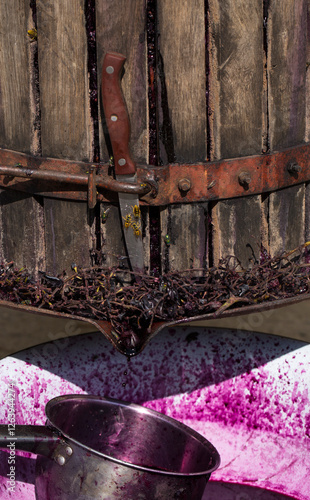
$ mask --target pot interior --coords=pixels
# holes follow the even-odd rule
[[[51,425],[55,427],[66,437],[72,440],[77,444],[90,449],[97,454],[137,466],[158,471],[189,475],[196,475],[209,474],[219,466],[220,459],[217,450],[204,438],[193,430],[177,421],[162,414],[135,404],[104,398],[89,396],[73,396],[60,396],[52,400],[46,405],[46,414]]]

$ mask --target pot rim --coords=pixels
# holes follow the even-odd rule
[[[48,420],[48,425],[57,430],[60,435],[70,442],[83,449],[105,459],[121,465],[143,471],[172,476],[191,477],[208,475],[215,471],[220,466],[220,456],[214,445],[200,434],[188,426],[171,417],[156,411],[137,404],[108,397],[102,397],[94,395],[84,394],[68,394],[55,397],[48,402],[45,407],[45,414]],[[129,406],[139,413],[154,416],[163,420],[168,423],[178,427],[192,437],[197,439],[203,445],[207,445],[212,455],[213,466],[206,470],[198,472],[191,472],[187,473],[157,469],[150,467],[138,465],[115,458],[98,451],[84,444],[73,438],[67,433],[62,430],[59,426],[55,424],[49,414],[52,407],[56,406],[57,404],[67,400],[79,400],[83,401],[87,400],[95,402],[109,402],[123,406]]]

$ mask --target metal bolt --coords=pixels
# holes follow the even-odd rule
[[[288,172],[292,174],[301,172],[302,168],[302,167],[295,162],[290,162],[287,167]]]
[[[69,456],[71,456],[73,452],[72,448],[68,446],[67,446],[65,451],[67,452],[65,453]]]
[[[191,188],[191,182],[190,180],[186,178],[183,178],[179,180],[178,185],[179,190],[184,193],[188,192]]]
[[[114,73],[114,69],[113,66],[107,66],[106,68],[106,72],[109,74],[113,74]]]
[[[56,458],[57,463],[61,466],[63,466],[64,465],[66,460],[64,459],[66,458],[61,455],[58,455]]]
[[[124,166],[126,164],[126,160],[124,158],[120,158],[118,161],[118,163],[120,166]]]
[[[118,119],[117,115],[113,114],[112,116],[111,114],[111,121],[116,122]]]
[[[249,185],[251,181],[251,175],[249,172],[245,171],[244,171],[240,173],[238,177],[239,184],[245,189],[248,189]]]

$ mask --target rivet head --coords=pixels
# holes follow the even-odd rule
[[[118,161],[118,163],[120,166],[124,166],[126,164],[126,160],[124,158],[120,158]]]
[[[64,462],[66,461],[64,456],[60,455],[59,454],[56,458],[57,463],[61,466],[62,466],[66,463]]]
[[[248,189],[249,185],[251,181],[251,174],[245,170],[238,175],[238,179],[239,183],[244,189]]]
[[[191,182],[190,180],[186,178],[183,178],[179,180],[178,185],[179,190],[184,193],[188,192],[191,188]]]
[[[69,446],[67,446],[65,452],[66,450],[66,454],[69,456],[71,456],[73,452],[72,448]]]
[[[290,162],[287,167],[288,172],[293,174],[301,172],[302,168],[302,167],[295,162]]]
[[[110,121],[116,122],[118,120],[118,116],[114,114],[112,115],[111,115],[110,119],[112,120]]]
[[[109,74],[113,74],[114,72],[114,67],[112,66],[107,66],[106,68],[106,72]]]

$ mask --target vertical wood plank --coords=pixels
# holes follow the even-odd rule
[[[123,237],[121,220],[118,206],[106,204],[101,204],[101,220],[104,213],[107,212],[106,220],[104,224],[102,224],[103,252],[105,256],[105,263],[110,267],[120,265],[120,257],[126,257],[125,243]],[[124,259],[123,264],[128,268],[128,262]]]
[[[30,115],[30,105],[29,92],[30,88],[29,61],[27,30],[29,11],[28,3],[23,0],[14,0],[9,3],[5,2],[1,2],[0,9],[0,20],[1,24],[0,37],[0,62],[1,66],[0,83],[0,146],[4,148],[20,151],[30,151],[30,144],[31,140],[30,133],[31,128]],[[18,12],[19,15],[13,16],[11,12]]]
[[[79,160],[91,160],[93,153],[93,138],[91,117],[89,105],[89,89],[87,65],[87,45],[84,10],[84,1],[67,2],[44,0],[37,0],[37,6],[41,108],[42,155],[47,156]],[[47,271],[56,274],[70,269],[72,262],[85,266],[90,265],[91,231],[92,222],[86,203],[72,202],[46,199],[44,204],[46,231],[46,243]]]
[[[307,0],[307,11],[306,40],[306,111],[305,115],[306,123],[306,130],[305,141],[309,143],[310,137],[310,4],[309,0]]]
[[[310,241],[310,185],[308,182],[305,186],[305,240],[306,242]]]
[[[205,48],[205,0],[186,0],[181,3],[176,0],[158,0],[159,58],[160,67],[159,71],[160,77],[159,86],[161,90],[160,107],[160,114],[162,122],[159,126],[161,141],[161,157],[163,161],[190,162],[206,161],[207,153],[206,85]],[[178,270],[194,267],[203,267],[206,257],[205,204],[188,205],[183,204],[179,206],[172,206],[161,210],[162,254],[165,269]],[[170,239],[170,246],[166,245],[164,238],[167,233]]]
[[[269,120],[269,134],[270,150],[276,150],[295,145],[303,142],[306,134],[306,125],[305,121],[306,101],[307,13],[307,0],[289,0],[285,2],[270,0],[268,15],[268,98]],[[269,196],[269,230],[270,248],[272,255],[293,248],[304,242],[305,234],[305,185],[285,189]]]
[[[204,267],[206,258],[206,219],[207,203],[198,203],[194,205],[177,204],[161,210],[161,229],[163,237],[162,240],[162,251],[163,269],[167,271],[170,270],[182,270],[192,268],[200,268]],[[165,235],[169,235],[169,245],[165,244]]]
[[[37,132],[35,127],[36,115],[33,81],[34,74],[33,59],[36,48],[36,42],[31,43],[26,31],[34,26],[29,1],[21,0],[12,0],[12,3],[1,2],[0,9],[0,147],[28,153],[37,154],[38,150]],[[40,269],[44,268],[44,240],[43,213],[41,202],[33,197],[4,188],[0,193],[0,249],[1,259],[13,260],[17,266],[26,266],[30,271],[35,273]]]
[[[307,2],[307,34],[306,38],[307,42],[306,51],[306,128],[305,141],[308,142],[310,141],[310,4],[309,0]],[[305,240],[309,242],[310,236],[310,183],[307,183],[305,187]]]
[[[265,120],[263,115],[264,83],[263,73],[264,63],[263,40],[263,0],[250,1],[246,0],[209,0],[209,58],[210,62],[209,79],[210,93],[209,91],[211,148],[211,160],[257,154],[262,151],[265,132],[264,127]],[[260,196],[252,196],[243,199],[229,200],[216,203],[212,210],[212,226],[213,258],[215,265],[222,256],[229,254],[237,255],[243,266],[248,266],[252,258],[252,252],[247,244],[254,246],[260,242],[263,212]]]
[[[148,133],[147,110],[147,72],[146,49],[146,0],[119,1],[116,8],[115,0],[107,0],[96,4],[96,32],[98,71],[98,89],[101,84],[101,70],[105,53],[109,51],[119,52],[126,56],[125,71],[121,83],[128,111],[131,126],[130,145],[131,154],[134,161],[138,163],[146,164],[148,160]],[[108,219],[103,229],[105,244],[103,250],[107,257],[107,264],[116,265],[116,256],[126,256],[126,251],[122,231],[123,222],[117,207],[111,206]],[[103,129],[103,113],[102,106],[100,106],[100,144],[101,160],[107,161],[109,157]],[[143,241],[146,267],[149,267],[149,238],[148,225],[143,230]],[[143,209],[144,219],[148,221],[147,209]],[[106,210],[108,206],[102,206],[101,212]]]

